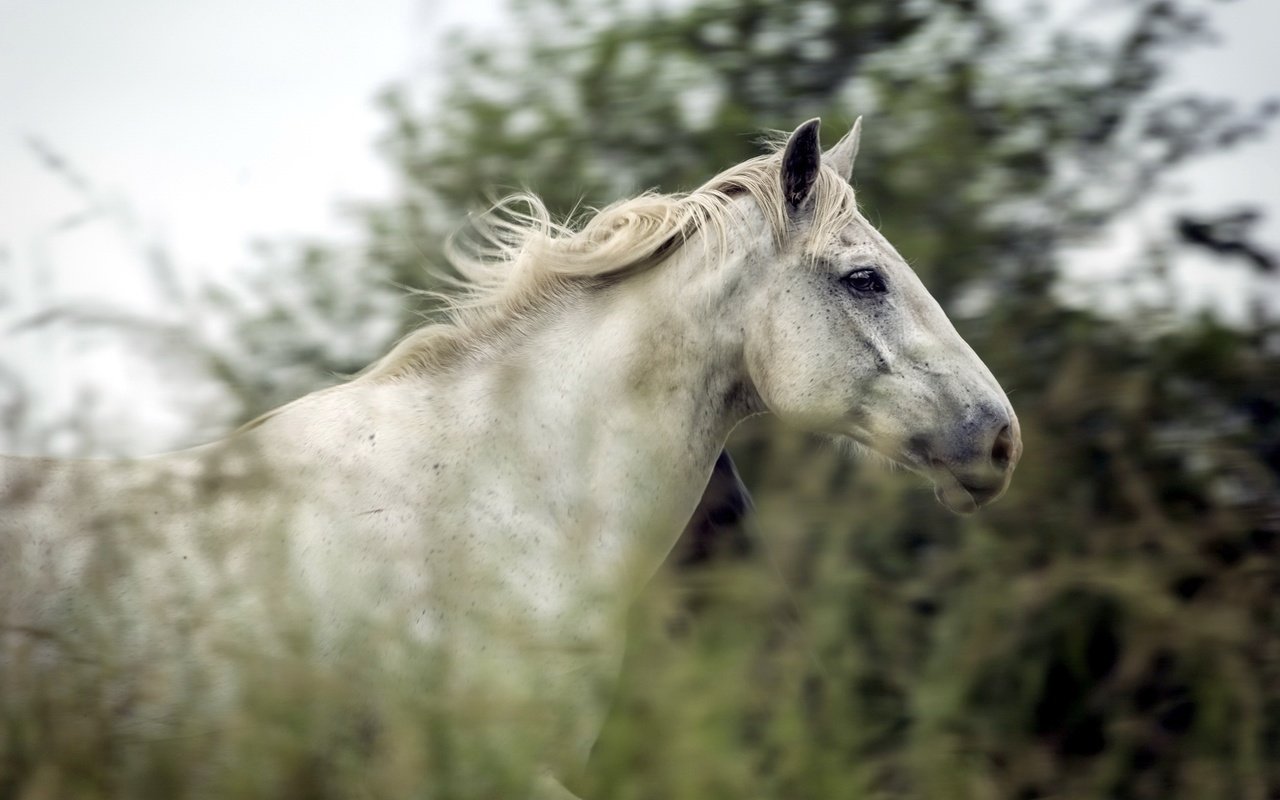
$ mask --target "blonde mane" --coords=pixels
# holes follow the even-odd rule
[[[379,380],[441,369],[492,340],[495,333],[520,325],[539,309],[551,307],[586,287],[606,285],[663,263],[700,232],[708,255],[725,252],[734,217],[733,197],[750,194],[768,221],[777,244],[788,235],[788,216],[780,179],[781,153],[776,151],[735,165],[692,192],[677,194],[648,193],[601,208],[579,227],[554,221],[540,199],[526,192],[501,200],[473,222],[467,240],[451,239],[445,253],[451,265],[462,277],[450,291],[428,293],[444,304],[445,321],[420,327],[403,338],[389,353],[362,372],[358,379]],[[811,255],[838,232],[857,203],[851,185],[831,168],[821,168],[811,201],[813,208],[812,224],[805,230],[804,252]]]

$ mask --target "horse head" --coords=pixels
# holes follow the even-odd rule
[[[744,346],[747,369],[763,406],[783,420],[807,429],[845,437],[933,481],[940,502],[955,512],[969,513],[1004,493],[1022,449],[1018,419],[995,377],[960,335],[909,265],[857,209],[850,182],[859,140],[860,122],[827,154],[820,151],[817,119],[804,123],[791,134],[780,156],[780,183],[785,231],[775,252],[767,254],[751,273],[757,284],[749,294]]]

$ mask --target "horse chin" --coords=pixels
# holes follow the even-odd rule
[[[935,497],[946,508],[954,513],[961,515],[969,515],[976,511],[979,506],[973,496],[953,477],[949,473],[935,479]]]
[[[862,452],[872,454],[918,475],[933,483],[936,497],[940,504],[954,513],[961,515],[973,514],[981,505],[942,462],[930,459],[924,454],[910,449],[893,453],[887,452],[871,443],[871,437],[865,435],[845,435],[840,438]]]
[[[924,454],[909,450],[891,460],[933,483],[935,496],[939,503],[952,512],[961,515],[973,514],[983,503],[966,487],[961,482],[947,466],[940,461],[928,458]]]

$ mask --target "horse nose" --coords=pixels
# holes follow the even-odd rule
[[[990,452],[992,465],[1002,471],[1007,470],[1011,464],[1014,445],[1013,437],[1010,426],[1006,423],[998,430]]]
[[[976,424],[971,423],[970,431],[977,434],[977,450],[971,450],[967,464],[962,461],[951,470],[955,477],[978,505],[983,505],[1000,496],[1008,485],[1011,474],[1020,454],[1021,446],[1016,419],[1011,413],[989,409],[978,417],[984,421]]]

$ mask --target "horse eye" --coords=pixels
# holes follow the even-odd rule
[[[856,270],[842,278],[843,282],[855,291],[862,293],[883,293],[887,290],[884,281],[876,270],[867,268]]]

